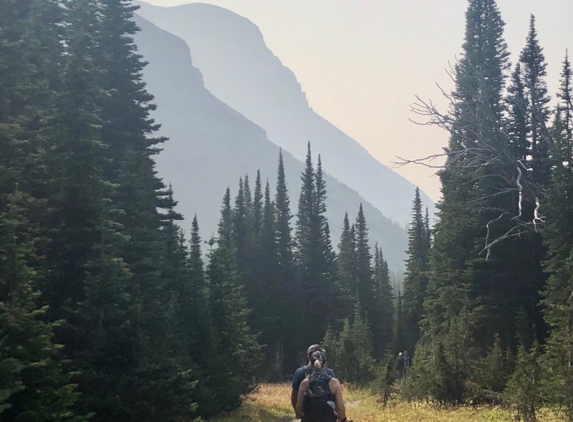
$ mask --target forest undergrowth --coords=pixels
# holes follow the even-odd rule
[[[417,422],[421,421],[444,422],[489,422],[514,421],[515,417],[510,409],[497,406],[479,407],[444,407],[422,402],[406,402],[394,397],[385,409],[380,399],[372,390],[350,386],[344,386],[344,393],[348,417],[355,422]],[[215,422],[241,421],[248,422],[289,422],[294,421],[294,414],[290,404],[290,384],[262,384],[254,392],[244,398],[242,406],[234,412],[221,414]],[[538,422],[555,422],[563,420],[548,409],[542,409],[538,416]]]

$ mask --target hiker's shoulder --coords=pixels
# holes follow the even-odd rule
[[[330,389],[333,393],[340,389],[341,389],[341,385],[340,381],[336,378],[335,377],[331,377],[329,381],[329,385]]]

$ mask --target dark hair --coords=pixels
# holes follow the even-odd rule
[[[318,351],[323,352],[325,352],[323,348],[318,344],[314,344],[310,346],[309,347],[307,350],[307,357],[309,361],[310,361],[312,354]]]
[[[322,351],[316,351],[311,355],[310,360],[310,362],[314,369],[316,370],[320,370],[324,368],[327,362],[326,354]]]

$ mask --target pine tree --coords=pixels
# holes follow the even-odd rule
[[[31,420],[62,421],[84,421],[84,417],[74,416],[72,409],[78,395],[71,381],[71,374],[64,369],[64,365],[58,356],[59,346],[53,342],[53,325],[42,320],[46,309],[38,306],[39,293],[37,283],[38,275],[31,265],[37,259],[38,225],[29,220],[27,215],[33,199],[22,193],[17,191],[7,196],[0,196],[2,207],[0,214],[0,412],[0,418],[4,421]]]
[[[406,262],[406,271],[404,281],[403,312],[404,318],[404,330],[406,337],[406,343],[402,345],[404,349],[413,351],[416,343],[420,337],[420,323],[424,312],[423,305],[426,294],[426,290],[428,281],[429,259],[429,254],[428,231],[427,224],[422,214],[422,204],[418,187],[416,189],[412,207],[412,219],[409,230],[409,237],[408,258]]]
[[[536,415],[541,403],[540,386],[542,379],[542,371],[539,362],[540,347],[536,345],[527,351],[523,346],[518,349],[516,368],[509,380],[506,393],[509,402],[514,405],[518,413],[519,418],[527,422],[533,422],[537,420]]]
[[[251,224],[250,224],[252,232],[253,244],[254,249],[260,248],[262,240],[263,214],[263,209],[264,205],[263,200],[264,199],[263,194],[261,178],[260,172],[258,169],[255,184],[254,198],[253,201],[251,217]]]
[[[83,0],[71,5],[68,18],[67,50],[60,73],[59,94],[56,100],[58,112],[53,121],[53,143],[47,161],[52,177],[46,188],[51,215],[50,246],[46,257],[51,269],[42,296],[50,307],[47,314],[51,321],[67,320],[57,332],[57,340],[65,346],[63,352],[75,369],[81,369],[80,388],[82,395],[77,407],[81,413],[106,414],[109,420],[125,420],[129,413],[105,397],[129,394],[130,389],[123,382],[133,374],[135,362],[131,357],[135,354],[136,345],[135,332],[128,330],[130,318],[127,284],[129,275],[118,253],[118,227],[114,221],[118,211],[109,199],[113,194],[110,184],[105,180],[104,167],[107,162],[107,151],[102,141],[100,112],[106,95],[99,84],[103,70],[96,61],[101,44],[100,20],[98,19],[99,3]]]
[[[379,336],[384,339],[384,356],[386,355],[388,348],[392,344],[394,332],[394,322],[395,316],[394,297],[391,286],[388,265],[384,258],[382,250],[376,242],[375,246],[374,267],[374,283],[379,292],[380,297],[378,305],[379,309],[380,331]],[[379,354],[379,359],[382,359],[383,355]]]
[[[64,12],[55,1],[41,2],[5,2],[1,3],[0,24],[0,151],[0,253],[0,419],[7,421],[23,420],[80,421],[85,418],[74,415],[73,408],[78,396],[72,383],[69,368],[61,359],[61,347],[54,339],[55,325],[47,321],[45,305],[40,295],[40,288],[44,287],[46,272],[44,256],[49,240],[44,222],[48,213],[43,189],[48,179],[46,161],[46,153],[51,126],[49,122],[57,112],[53,103],[56,95],[51,84],[56,82],[59,60],[51,60],[62,55],[61,35]]]
[[[480,387],[484,389],[501,393],[505,390],[509,376],[513,372],[508,361],[508,354],[503,351],[499,336],[495,336],[492,348],[487,355],[478,362],[475,375],[476,381]]]
[[[315,211],[318,221],[320,237],[320,256],[323,268],[322,273],[325,283],[329,286],[329,290],[331,290],[336,278],[336,271],[335,267],[336,255],[332,247],[329,225],[326,216],[326,205],[327,193],[322,164],[321,156],[318,154],[317,168],[315,176],[316,195],[315,202]]]
[[[275,233],[278,261],[277,261],[279,277],[289,291],[293,292],[293,280],[294,276],[293,271],[293,249],[292,230],[290,224],[292,217],[290,209],[290,201],[288,195],[282,151],[279,152],[278,170],[275,199],[274,203],[275,207]]]
[[[354,305],[358,298],[357,293],[356,256],[356,251],[354,227],[351,227],[349,222],[348,213],[345,213],[343,224],[343,229],[338,249],[337,265],[338,269],[338,275],[336,279],[336,288],[335,292],[336,308],[338,312],[338,316],[341,320],[351,318]]]
[[[547,74],[544,54],[537,38],[537,33],[535,25],[535,17],[531,14],[529,31],[525,47],[520,54],[520,62],[523,66],[525,95],[529,106],[527,110],[529,126],[529,138],[532,160],[532,167],[535,179],[540,183],[547,184],[549,180],[549,166],[548,155],[551,144],[547,127],[550,112],[548,105],[550,101],[547,90],[547,85],[544,79]]]
[[[526,88],[524,84],[524,78],[522,70],[521,63],[517,63],[511,77],[511,83],[508,89],[508,95],[506,99],[509,116],[507,124],[507,129],[511,153],[525,166],[528,166],[527,159],[531,154],[528,136],[530,127],[530,119],[528,114],[529,106],[529,101],[526,95]]]
[[[455,106],[452,115],[453,123],[446,167],[441,173],[443,199],[439,206],[439,221],[435,228],[424,327],[434,335],[449,331],[450,321],[460,319],[459,315],[465,315],[470,319],[465,323],[471,327],[476,347],[485,352],[494,337],[494,330],[499,333],[503,346],[516,346],[516,319],[520,309],[524,307],[529,326],[534,327],[533,337],[541,340],[545,334],[541,311],[537,305],[544,278],[540,263],[544,253],[538,233],[521,233],[512,216],[519,201],[519,216],[526,221],[533,220],[534,200],[526,195],[521,196],[499,175],[506,171],[503,166],[495,164],[473,165],[470,160],[484,160],[478,153],[458,154],[465,148],[488,145],[504,154],[509,154],[511,143],[505,134],[504,105],[502,98],[507,60],[506,44],[502,37],[504,25],[494,0],[470,0],[467,16],[466,39],[463,58],[456,68]],[[503,239],[506,233],[510,234],[507,239],[492,246],[493,239]],[[524,171],[512,167],[512,172]],[[509,194],[499,194],[506,189]],[[469,306],[469,313],[463,310]]]
[[[387,345],[391,344],[392,338],[392,323],[387,318],[391,318],[392,310],[386,308],[389,306],[388,299],[383,297],[381,282],[385,284],[386,280],[376,280],[372,263],[373,258],[370,250],[367,226],[362,204],[361,203],[355,225],[356,247],[356,274],[358,298],[360,304],[365,314],[365,321],[371,330],[373,342],[373,349],[374,357],[378,359],[385,355]],[[383,260],[379,255],[379,275],[381,279],[387,277],[387,271],[383,267],[384,265]]]
[[[393,351],[396,353],[405,349],[402,345],[406,344],[406,340],[404,327],[405,323],[404,324],[403,306],[402,293],[403,292],[399,291],[396,303],[396,314],[394,323],[393,338]]]
[[[573,284],[573,273],[571,263],[573,259],[573,169],[571,162],[573,155],[573,137],[567,125],[567,99],[571,94],[568,59],[566,59],[562,76],[562,85],[558,96],[563,101],[559,104],[553,129],[554,137],[554,147],[551,153],[552,159],[552,181],[546,195],[546,211],[548,222],[544,230],[544,241],[548,248],[548,259],[546,263],[546,270],[549,275],[544,293],[545,319],[550,327],[550,336],[548,342],[548,364],[551,368],[549,374],[550,396],[555,403],[565,406],[569,420],[573,420],[573,403],[570,396],[573,391],[573,348],[573,304],[571,300],[571,292]]]
[[[290,221],[293,217],[291,213],[282,150],[279,153],[276,188],[274,203],[274,218],[275,242],[271,245],[269,237],[265,244],[273,246],[268,252],[275,251],[276,255],[272,259],[276,264],[276,282],[284,293],[283,302],[289,310],[289,314],[293,319],[295,315],[300,315],[301,302],[295,298],[298,293],[294,263],[294,244]],[[309,345],[304,346],[298,334],[298,329],[293,329],[292,324],[287,328],[283,325],[281,332],[283,339],[283,346],[284,366],[290,370],[294,369],[298,364],[297,358],[300,350]],[[287,320],[288,316],[282,315],[283,323]],[[270,220],[267,219],[267,228],[271,227]]]
[[[372,355],[373,348],[372,343],[371,333],[367,325],[362,316],[363,312],[358,303],[356,303],[352,319],[345,319],[342,331],[337,336],[332,329],[328,328],[323,343],[328,351],[328,356],[329,360],[336,369],[337,377],[344,381],[360,384],[368,383],[374,379],[374,359]]]
[[[439,205],[439,220],[434,229],[427,295],[424,305],[425,316],[422,322],[423,332],[436,343],[440,342],[445,348],[429,347],[426,351],[431,359],[440,360],[442,351],[447,351],[446,360],[451,368],[444,372],[438,368],[437,379],[445,375],[448,379],[435,394],[441,401],[458,402],[470,371],[465,357],[470,348],[486,351],[494,337],[493,326],[498,331],[504,345],[515,343],[514,314],[508,319],[507,312],[515,312],[525,301],[529,306],[535,302],[534,281],[539,277],[539,259],[534,258],[530,247],[517,239],[494,249],[488,243],[512,229],[510,221],[504,220],[505,215],[512,215],[518,196],[513,192],[504,196],[498,193],[509,186],[499,175],[505,171],[499,161],[485,164],[488,159],[474,150],[485,147],[508,155],[509,146],[504,115],[506,104],[503,100],[505,73],[509,66],[507,46],[503,38],[504,24],[495,0],[470,0],[466,16],[466,31],[462,57],[455,68],[455,90],[452,94],[454,99],[451,115],[452,123],[445,167],[440,173],[443,197]],[[462,329],[471,332],[462,334]],[[509,291],[524,293],[518,295]]]
[[[195,354],[200,355],[198,344],[193,342],[199,342],[205,347],[209,346],[208,340],[205,336],[203,320],[208,312],[199,287],[191,277],[188,252],[184,235],[178,222],[183,220],[183,216],[174,210],[177,206],[171,184],[157,205],[164,211],[160,215],[163,238],[163,250],[161,274],[162,285],[164,286],[166,298],[165,330],[160,352],[170,357],[169,365],[163,366],[166,371],[172,371],[172,378],[164,382],[168,395],[155,405],[164,405],[160,412],[167,418],[173,419],[194,414],[192,410],[196,408],[196,402],[202,398],[202,391],[197,396],[194,391],[203,372],[197,364]]]
[[[207,271],[210,289],[210,307],[213,326],[218,335],[216,347],[212,352],[212,364],[215,371],[210,373],[210,380],[216,393],[208,411],[212,415],[221,410],[233,410],[241,404],[241,394],[247,392],[251,386],[249,375],[255,371],[255,356],[257,349],[255,338],[251,333],[247,321],[249,311],[240,280],[238,276],[233,228],[233,211],[231,207],[230,189],[227,188],[224,198],[216,243],[218,247],[210,253],[209,265]]]
[[[233,212],[233,230],[237,267],[243,282],[245,282],[248,277],[249,265],[249,248],[250,250],[249,240],[248,211],[244,185],[242,177],[239,181],[239,189],[235,201],[235,206]]]
[[[573,139],[573,114],[572,81],[573,73],[567,51],[563,64],[560,83],[560,89],[557,96],[560,100],[557,111],[562,113],[561,119],[563,123],[566,139]]]
[[[305,164],[305,168],[301,176],[302,184],[298,207],[296,229],[296,254],[300,287],[300,299],[302,303],[302,313],[301,317],[305,320],[303,342],[311,344],[324,337],[328,324],[335,319],[335,313],[332,297],[334,291],[335,257],[332,250],[328,225],[325,215],[326,209],[326,189],[322,167],[320,160],[316,172],[312,160],[311,147],[309,142]]]

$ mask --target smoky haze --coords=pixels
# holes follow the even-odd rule
[[[439,153],[447,140],[447,135],[438,129],[416,126],[407,119],[416,117],[409,111],[416,95],[432,99],[444,108],[446,104],[435,84],[450,90],[452,84],[445,70],[461,51],[467,2],[460,0],[443,0],[430,2],[423,0],[382,1],[376,0],[355,0],[351,2],[338,0],[213,0],[206,3],[224,7],[249,19],[260,28],[267,45],[283,64],[294,72],[311,106],[314,110],[361,144],[382,163],[391,166],[398,156],[413,158]],[[514,63],[525,42],[531,12],[536,15],[538,33],[548,64],[549,92],[554,96],[566,47],[573,43],[573,30],[568,30],[573,12],[573,2],[566,0],[499,0],[498,4],[506,24],[505,35]],[[417,166],[406,166],[395,170],[426,191],[436,201],[439,197],[439,182],[432,170]],[[148,0],[152,5],[173,6],[192,2],[177,0]]]

